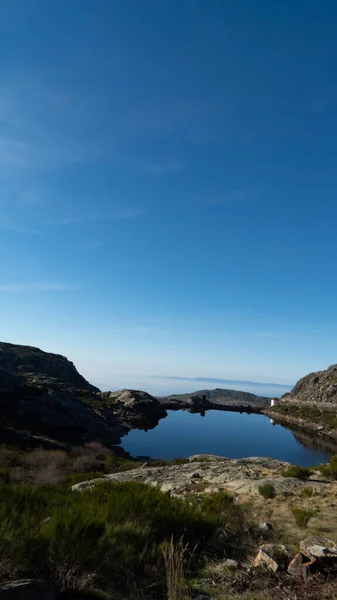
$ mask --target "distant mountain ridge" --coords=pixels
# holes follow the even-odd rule
[[[270,405],[270,398],[256,395],[252,393],[227,389],[217,388],[213,390],[206,389],[184,394],[175,394],[167,396],[158,397],[159,400],[166,409],[174,406],[184,408],[196,408],[205,409],[215,407],[233,406],[258,407],[262,408]]]

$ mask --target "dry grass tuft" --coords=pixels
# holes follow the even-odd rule
[[[188,545],[183,543],[183,538],[180,539],[178,543],[174,542],[173,536],[171,536],[170,542],[164,545],[163,550],[167,590],[167,600],[186,600],[190,598],[190,591],[186,582],[186,571],[187,569],[186,560],[188,552]]]

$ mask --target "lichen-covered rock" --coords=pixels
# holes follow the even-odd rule
[[[312,536],[305,539],[300,542],[300,549],[306,556],[314,558],[321,561],[323,559],[332,559],[337,562],[337,544],[330,540],[321,536]]]
[[[208,457],[204,455],[198,463],[194,461],[172,466],[153,467],[139,468],[119,473],[108,474],[103,478],[77,483],[72,487],[73,491],[79,491],[95,485],[107,480],[119,482],[126,481],[137,481],[160,487],[161,490],[171,494],[183,496],[194,492],[196,485],[199,493],[210,493],[216,491],[225,491],[239,494],[259,494],[258,488],[261,482],[265,481],[264,477],[268,473],[268,481],[272,481],[278,491],[299,490],[306,486],[307,482],[292,478],[285,478],[280,475],[281,471],[289,464],[264,457],[251,459],[223,459]],[[323,482],[319,485],[325,486]]]

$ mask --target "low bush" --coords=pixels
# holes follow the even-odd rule
[[[261,496],[262,496],[266,499],[270,499],[275,497],[275,486],[271,483],[267,483],[269,482],[259,485],[258,490]]]
[[[286,469],[282,471],[282,475],[285,477],[293,477],[302,480],[307,480],[312,473],[312,472],[311,468],[301,467],[297,465],[291,465]]]
[[[0,482],[7,483],[11,482],[10,481],[10,473],[8,469],[0,468]]]
[[[311,509],[307,509],[296,507],[292,507],[291,510],[295,519],[296,523],[299,528],[304,529],[307,527],[309,521],[316,513],[315,511]]]
[[[300,494],[302,497],[306,497],[308,498],[312,497],[314,492],[312,487],[306,487],[301,490]]]
[[[330,463],[323,464],[317,467],[317,470],[324,476],[333,479],[337,479],[337,456],[332,456],[329,462]]]
[[[332,456],[329,462],[331,476],[333,479],[337,479],[337,456]]]
[[[92,479],[103,478],[105,475],[105,473],[100,471],[94,472],[89,471],[91,472],[80,473],[76,473],[65,476],[62,480],[63,485],[71,486],[84,481],[88,481]]]
[[[235,501],[235,497],[225,492],[214,492],[214,493],[203,495],[199,500],[199,504],[202,514],[206,516],[212,520],[216,528],[220,528],[237,535],[242,529],[246,527],[247,506],[238,504]]]
[[[323,477],[331,478],[332,475],[330,465],[331,464],[327,463],[318,466],[317,469]]]

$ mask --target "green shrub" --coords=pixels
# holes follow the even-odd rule
[[[302,480],[307,480],[312,473],[312,472],[311,468],[301,467],[297,465],[291,465],[286,469],[282,471],[282,475],[285,477],[293,477]]]
[[[261,496],[262,496],[266,499],[270,499],[274,497],[275,497],[275,487],[272,483],[268,483],[268,482],[263,484],[259,485],[258,490]]]
[[[102,469],[105,473],[109,473],[122,472],[127,470],[131,470],[141,466],[142,463],[139,461],[132,460],[112,455],[107,455],[102,464]]]
[[[337,456],[332,456],[329,462],[330,467],[331,475],[333,479],[337,479]]]
[[[62,484],[63,483],[68,486],[71,486],[77,483],[80,483],[84,481],[88,481],[92,479],[103,478],[105,475],[105,473],[98,471],[96,472],[75,473],[70,475],[65,476],[62,480]]]
[[[299,528],[304,529],[307,527],[309,521],[316,513],[316,511],[309,509],[300,508],[296,507],[292,507],[291,509],[295,519],[296,523],[297,524]]]
[[[332,478],[333,479],[337,479],[337,456],[332,456],[329,462],[330,463],[323,464],[318,466],[317,469],[324,477]]]
[[[203,495],[200,500],[201,504],[200,505],[202,513],[214,522],[215,526],[218,528],[222,528],[233,533],[239,533],[242,528],[245,527],[247,512],[247,506],[240,505],[235,502],[235,498],[229,494],[224,492],[214,492],[214,493]]]
[[[151,461],[151,466],[167,466],[178,465],[187,464],[190,462],[188,458],[175,458],[171,460],[159,459]]]
[[[332,475],[330,465],[328,462],[327,464],[323,464],[318,466],[317,469],[324,477],[326,477],[330,478]]]
[[[11,482],[10,481],[10,473],[8,469],[0,468],[0,482],[7,483]]]
[[[312,497],[314,492],[312,487],[306,487],[301,490],[300,495],[304,497],[308,497],[308,498]]]

